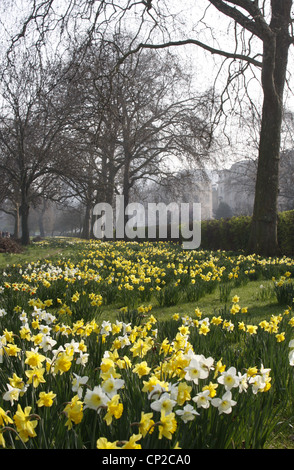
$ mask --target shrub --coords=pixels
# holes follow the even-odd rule
[[[290,211],[286,211],[279,214],[278,229],[278,238],[281,251],[283,255],[292,256],[294,255],[294,210]]]
[[[246,251],[249,238],[251,222],[251,216],[239,216],[228,219],[212,220],[202,221],[201,246],[202,249],[209,250]],[[278,226],[278,239],[281,255],[290,256],[294,256],[294,210],[279,213]]]

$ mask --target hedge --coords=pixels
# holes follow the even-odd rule
[[[201,242],[200,249],[210,250],[214,251],[218,250],[233,251],[246,251],[250,232],[251,220],[251,216],[236,216],[229,219],[219,219],[205,220],[201,222]],[[294,256],[294,210],[279,213],[278,224],[278,239],[280,250],[282,255],[290,256]],[[180,235],[178,239],[171,239],[175,242],[181,243],[183,241],[181,235],[181,230],[179,230]],[[170,239],[170,227],[168,227],[168,234],[167,239]],[[153,239],[149,241],[163,241],[158,237],[156,240]],[[143,240],[148,240],[146,228],[146,236]],[[144,241],[136,239],[133,241]]]
[[[237,251],[242,250],[246,251],[249,238],[251,222],[251,216],[239,216],[226,219],[202,221],[201,236],[201,249],[216,250]],[[280,213],[278,219],[278,241],[280,250],[282,255],[290,256],[294,256],[294,210]]]

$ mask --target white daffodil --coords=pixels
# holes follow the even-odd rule
[[[222,372],[221,376],[217,379],[218,383],[219,383],[224,385],[226,390],[230,390],[239,386],[239,379],[237,375],[236,369],[235,367],[231,367],[226,371]]]
[[[125,348],[124,347],[129,345],[131,344],[129,339],[128,335],[124,334],[126,335],[120,336],[118,336],[118,339],[121,343],[121,348]]]
[[[292,349],[289,353],[289,362],[290,366],[294,366],[294,349]]]
[[[85,366],[88,361],[89,355],[90,354],[86,353],[80,352],[80,354],[76,361],[77,364],[82,364],[80,365]]]
[[[186,373],[185,378],[185,380],[189,381],[193,381],[196,384],[198,384],[198,380],[207,378],[208,374],[208,371],[203,370],[202,363],[195,357],[193,357],[190,362],[188,366],[184,369]]]
[[[101,334],[107,336],[109,335],[112,329],[111,323],[108,321],[104,320],[101,325]]]
[[[262,363],[260,369],[260,374],[265,377],[268,377],[271,371],[271,369],[269,368],[265,369]]]
[[[8,391],[4,393],[3,398],[5,400],[10,402],[12,406],[14,403],[14,401],[18,401],[19,397],[19,395],[21,392],[22,391],[18,388],[13,387],[9,384],[7,384]]]
[[[163,393],[160,397],[160,398],[152,402],[150,406],[154,410],[160,412],[163,410],[165,411],[165,415],[167,415],[172,412],[174,405],[175,407],[176,401],[172,399],[171,400],[169,393]]]
[[[239,393],[246,392],[247,392],[248,386],[248,377],[247,373],[243,374],[243,375],[239,372],[238,371],[239,388]]]
[[[218,408],[219,414],[223,413],[227,414],[231,413],[232,409],[232,406],[236,405],[237,401],[232,400],[232,395],[230,391],[227,391],[223,396],[222,398],[214,398],[211,400],[211,404],[216,407]]]
[[[3,316],[7,315],[7,313],[2,307],[0,310],[0,317],[5,317]]]
[[[45,352],[52,350],[52,349],[55,345],[57,342],[52,337],[48,335],[44,335],[40,344],[40,346],[43,350]]]
[[[87,390],[85,397],[84,396],[85,409],[88,408],[96,410],[98,410],[100,407],[107,406],[107,402],[109,401],[109,397],[105,394],[101,387],[102,386],[97,386],[92,390]]]
[[[106,393],[110,398],[117,394],[117,391],[124,386],[124,380],[115,378],[111,375],[109,378],[104,381],[101,385],[101,387],[104,393]]]
[[[192,400],[196,403],[198,408],[200,408],[201,407],[206,409],[209,408],[211,399],[210,396],[210,390],[205,390],[205,391],[198,393]]]
[[[182,409],[184,410],[178,410],[177,409],[176,414],[180,416],[182,420],[186,423],[189,421],[190,421],[194,420],[196,415],[199,415],[199,413],[194,409],[192,405],[188,404]]]
[[[250,378],[249,383],[252,384],[252,392],[255,394],[257,394],[259,390],[264,389],[265,385],[266,387],[266,382],[264,376],[262,376],[257,374]]]
[[[86,384],[88,380],[88,376],[83,376],[83,377],[76,375],[78,374],[73,373],[74,377],[73,381],[72,382],[72,391],[77,393],[78,397],[81,398],[82,396],[83,390],[82,386]]]

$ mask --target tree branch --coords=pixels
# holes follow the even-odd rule
[[[136,48],[129,51],[118,61],[118,65],[122,64],[127,57],[138,52],[139,50],[144,48],[153,49],[160,49],[167,48],[173,46],[180,46],[190,44],[196,45],[209,52],[212,54],[220,55],[224,57],[239,60],[245,61],[249,63],[258,67],[262,67],[262,62],[256,59],[261,54],[257,54],[254,58],[243,54],[233,53],[227,52],[222,50],[216,49],[200,41],[193,39],[186,39],[188,40],[171,41],[161,44],[154,44],[140,43]]]
[[[250,0],[226,0],[226,1],[242,8],[246,10],[252,18],[247,17],[236,8],[229,5],[222,0],[209,0],[210,3],[215,6],[218,10],[234,20],[240,25],[258,37],[263,40],[265,36],[269,34],[270,30],[269,26],[266,22],[261,11],[255,3]]]

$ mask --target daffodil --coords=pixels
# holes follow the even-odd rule
[[[124,380],[117,378],[115,378],[111,375],[109,378],[102,382],[101,387],[104,392],[110,397],[113,397],[120,388],[124,387]]]
[[[251,335],[256,334],[257,334],[257,330],[258,326],[256,325],[247,325],[246,331]]]
[[[73,357],[74,356],[70,355],[63,351],[64,352],[59,352],[56,359],[54,363],[54,373],[58,373],[59,372],[61,376],[64,372],[66,372],[71,368]]]
[[[30,351],[26,351],[26,357],[25,364],[27,364],[31,367],[34,368],[38,368],[42,366],[42,364],[46,358],[46,357],[38,352],[38,349],[33,349]]]
[[[123,404],[119,402],[120,398],[118,394],[115,394],[107,403],[107,412],[104,418],[108,426],[112,423],[112,418],[118,419],[122,416],[123,410]]]
[[[264,376],[257,374],[256,374],[249,379],[249,382],[252,386],[252,390],[254,394],[256,394],[260,391],[263,390],[266,386],[266,381]]]
[[[239,383],[237,372],[235,367],[231,367],[226,371],[222,372],[222,374],[217,378],[218,383],[223,384],[226,390],[230,390],[234,388],[238,387]]]
[[[136,434],[134,434],[130,437],[129,441],[125,442],[121,448],[124,449],[141,449],[141,444],[139,444],[136,442],[142,438],[142,436],[141,434],[134,435]]]
[[[109,400],[109,398],[105,393],[101,387],[102,386],[95,386],[93,390],[88,389],[85,396],[84,400],[85,406],[86,404],[85,409],[88,408],[96,410],[100,409],[99,408],[107,406],[107,404]]]
[[[36,388],[38,387],[40,383],[44,383],[46,382],[43,375],[44,375],[45,369],[46,368],[34,368],[25,371],[25,375],[27,376],[29,380],[28,381],[29,384],[33,384],[33,387]]]
[[[194,420],[196,415],[199,415],[199,413],[195,410],[193,406],[189,404],[188,404],[181,410],[176,410],[176,414],[179,416],[180,416],[184,423]]]
[[[30,414],[32,407],[26,407],[23,411],[19,403],[16,412],[13,418],[14,422],[16,426],[17,431],[19,434],[23,442],[27,442],[31,438],[35,437],[36,435],[35,429],[38,423],[37,419],[31,419],[36,416]]]
[[[232,395],[230,391],[228,391],[221,397],[223,398],[214,398],[211,400],[211,404],[216,407],[218,408],[219,414],[223,413],[228,414],[232,412],[232,406],[234,406],[238,403],[232,399]]]
[[[6,411],[4,411],[4,409],[0,407],[0,426],[4,426],[8,424],[12,424],[13,422],[13,420],[8,416]]]
[[[185,382],[183,381],[184,382],[180,382],[177,388],[177,392],[176,396],[177,404],[181,406],[187,401],[188,401],[191,399],[191,395],[192,387]]]
[[[12,406],[14,403],[14,401],[18,401],[20,394],[21,390],[19,388],[13,387],[9,384],[7,384],[7,386],[8,390],[4,393],[3,398],[5,400],[10,402]]]
[[[109,442],[107,439],[107,438],[102,437],[97,440],[96,445],[97,449],[117,449],[121,448],[116,445],[118,441],[113,442]]]
[[[16,344],[11,343],[7,343],[7,346],[4,347],[4,349],[7,355],[13,357],[17,357],[21,350]]]
[[[276,336],[277,342],[281,342],[285,341],[285,332],[280,333],[276,334]]]
[[[170,394],[166,392],[165,392],[157,399],[152,402],[150,406],[154,410],[160,412],[164,411],[166,416],[167,415],[172,412],[174,405],[175,407],[176,401],[172,399],[171,400]]]
[[[175,418],[175,413],[170,413],[167,415],[165,415],[165,411],[162,411],[158,428],[159,430],[159,437],[158,437],[161,441],[162,437],[164,437],[168,439],[172,439],[172,433],[173,435],[177,428],[177,422]]]
[[[53,405],[53,401],[56,396],[52,391],[48,392],[40,392],[39,395],[39,399],[37,402],[38,407],[50,407]]]
[[[13,375],[10,379],[9,377],[9,382],[12,387],[17,388],[21,390],[23,390],[25,386],[25,384],[22,378],[16,375],[16,373],[13,373]]]
[[[198,393],[194,398],[193,396],[193,400],[196,404],[198,408],[205,408],[205,409],[209,408],[211,399],[210,394],[210,389],[209,391],[208,389]]]
[[[75,395],[72,399],[70,403],[67,404],[63,411],[65,414],[67,418],[66,425],[69,430],[72,429],[73,423],[78,424],[82,421],[83,417],[83,402],[79,399],[78,395]]]
[[[192,381],[196,384],[198,384],[199,379],[203,379],[207,377],[207,372],[205,372],[201,366],[201,362],[196,358],[193,357],[190,362],[188,366],[184,369],[186,372],[185,379],[188,381]]]
[[[146,361],[139,362],[141,363],[136,364],[132,370],[135,373],[140,377],[147,375],[148,375],[151,369],[148,365]]]
[[[79,397],[80,398],[82,397],[83,389],[83,387],[82,386],[86,384],[89,378],[88,376],[81,377],[74,373],[73,372],[74,377],[72,381],[72,391],[76,393]]]
[[[148,434],[153,432],[155,423],[153,419],[153,413],[147,413],[141,412],[141,418],[139,424],[138,422],[139,427],[139,431],[142,436],[145,437],[147,433]]]

